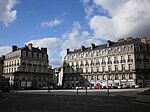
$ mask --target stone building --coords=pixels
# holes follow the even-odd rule
[[[142,87],[150,86],[150,42],[146,37],[140,38],[134,38],[130,37],[126,39],[120,39],[116,42],[113,42],[108,40],[106,44],[96,46],[96,45],[92,43],[90,47],[81,46],[81,48],[73,51],[68,50],[67,48],[67,54],[64,59],[64,65],[63,63],[64,68],[63,85],[65,87],[72,88],[70,87],[83,86],[94,86],[98,84],[100,84],[104,87],[105,86],[114,86],[131,87],[138,84]]]
[[[30,87],[37,88],[41,88],[44,86],[48,86],[49,82],[49,78],[48,61],[47,48],[42,48],[40,49],[35,47],[34,48],[32,44],[28,44],[27,47],[25,44],[25,47],[19,48],[16,46],[12,46],[12,52],[9,53],[4,56],[3,77],[4,75],[6,79],[7,77],[9,80],[10,85],[12,85],[16,88],[20,89],[21,88],[26,88]]]
[[[4,56],[0,57],[0,76],[2,76],[3,72],[3,57]]]
[[[62,67],[58,67],[54,68],[53,81],[54,84],[61,87],[62,85],[63,71],[63,67],[61,66]]]

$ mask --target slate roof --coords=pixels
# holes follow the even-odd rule
[[[99,50],[102,49],[115,47],[124,45],[128,45],[132,44],[137,45],[137,44],[146,45],[143,43],[138,39],[134,39],[129,41],[125,40],[123,41],[125,42],[113,42],[111,46],[110,44],[110,47],[107,47],[107,44],[106,44],[95,46],[93,50],[90,48],[92,47],[89,47],[85,48],[82,52],[81,49],[77,49],[73,51],[71,51],[67,54],[73,54],[77,53],[86,52],[95,50]]]
[[[33,46],[31,51],[28,47],[29,46],[25,46],[25,47],[20,48],[21,50],[29,52],[29,51],[33,53],[34,52],[38,53],[45,54],[43,51],[38,48],[34,47]]]

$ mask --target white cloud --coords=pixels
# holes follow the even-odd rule
[[[41,26],[44,28],[49,27],[54,27],[60,25],[63,21],[64,20],[60,19],[55,18],[55,19],[49,21],[41,22]]]
[[[19,3],[19,0],[0,0],[0,21],[2,21],[5,25],[6,26],[10,25],[8,24],[11,23],[15,20],[16,20],[17,16],[17,11],[12,8],[16,7],[14,6]]]
[[[97,38],[100,37],[102,39],[106,39],[106,38],[110,40],[115,37],[114,32],[114,25],[112,19],[106,18],[108,17],[100,16],[94,16],[90,21],[90,28],[94,30],[94,34]]]
[[[88,4],[90,4],[90,0],[79,0],[83,3],[84,9],[84,10],[86,14],[85,18],[88,19],[93,15],[94,11],[96,6],[94,4],[90,5]]]
[[[50,38],[45,38],[36,40],[32,40],[26,43],[27,44],[29,43],[33,43],[33,46],[38,47],[44,47],[48,48],[48,52],[50,65],[52,65],[56,67],[57,66],[61,66],[65,55],[66,55],[66,49],[69,48],[70,50],[79,49],[81,45],[88,46],[92,43],[100,44],[102,42],[98,40],[91,36],[91,34],[87,31],[82,31],[82,29],[79,22],[74,22],[74,23],[71,30],[63,34],[61,38],[53,37],[55,38],[48,37]]]
[[[69,48],[71,50],[78,49],[82,46],[80,45],[88,46],[92,43],[99,44],[101,43],[101,41],[97,39],[92,36],[91,35],[88,31],[82,31],[81,27],[79,23],[80,22],[75,22],[73,25],[73,27],[71,31],[63,34],[62,38],[62,42],[61,47],[62,45],[62,51],[60,53],[62,57],[62,60],[66,54],[66,49]]]
[[[94,3],[99,6],[100,9],[105,11],[108,12],[109,18],[108,16],[99,14],[100,15],[95,15],[95,16],[91,18],[89,23],[90,27],[94,32],[94,35],[100,38],[101,39],[108,39],[115,40],[119,38],[125,38],[130,36],[137,37],[146,36],[150,37],[150,31],[149,33],[150,25],[150,21],[149,23],[150,17],[150,1],[148,0],[118,0],[120,1],[112,0],[94,0]]]
[[[52,38],[44,38],[35,40],[31,40],[25,44],[27,44],[32,43],[34,47],[41,47],[39,48],[44,47],[48,48],[48,54],[50,58],[56,50],[59,49],[59,45],[60,41],[59,38],[54,38],[56,37]]]
[[[0,56],[7,54],[7,53],[11,52],[12,48],[8,46],[2,46],[4,47],[0,47]]]

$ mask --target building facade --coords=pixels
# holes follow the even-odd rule
[[[28,44],[28,45],[22,48],[18,48],[17,46],[12,46],[12,52],[9,53],[4,56],[4,57],[3,76],[9,80],[10,85],[12,85],[16,88],[18,89],[23,88],[33,87],[34,88],[42,88],[43,86],[47,86],[49,82],[49,78],[48,61],[47,48],[42,48],[40,49],[35,47],[34,48],[32,44]]]
[[[61,87],[62,86],[63,74],[63,67],[62,66],[60,67],[54,68],[53,81],[54,84]]]
[[[131,87],[137,84],[141,86],[141,87],[150,86],[150,42],[146,37],[133,39],[134,38],[130,37],[126,39],[119,39],[118,42],[112,42],[108,40],[106,44],[96,46],[96,45],[92,43],[90,47],[81,46],[81,48],[73,51],[69,51],[69,49],[67,49],[67,54],[64,59],[64,65],[63,63],[64,69],[63,82],[63,86],[69,88],[79,86],[94,86],[98,84],[100,84],[104,87],[105,86],[118,86],[120,85],[126,87]]]

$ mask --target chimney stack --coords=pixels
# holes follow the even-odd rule
[[[125,40],[130,41],[134,40],[133,39],[133,37],[129,37]]]
[[[47,48],[41,48],[41,52],[42,50],[46,55],[47,53]]]
[[[107,47],[109,47],[114,43],[112,41],[108,40],[107,43]]]
[[[16,45],[13,45],[12,48],[12,52],[16,51],[18,48]]]
[[[122,39],[118,39],[118,42],[124,42],[126,40]]]
[[[92,51],[95,47],[95,44],[93,42],[91,45],[91,49]]]
[[[31,43],[28,44],[28,49],[31,50],[32,50],[32,48],[33,44]]]
[[[81,52],[83,52],[85,48],[85,46],[81,46]]]
[[[69,47],[67,50],[67,56],[70,52]]]
[[[145,44],[147,44],[147,37],[144,37],[140,38],[140,41]]]

